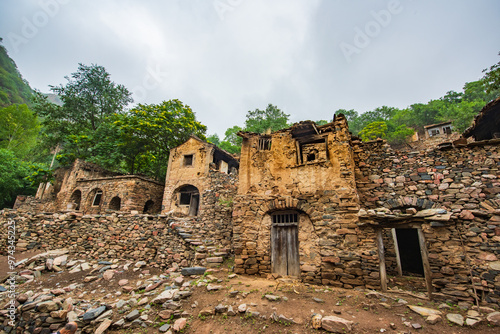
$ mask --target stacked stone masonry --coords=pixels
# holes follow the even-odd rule
[[[398,240],[411,241],[413,237],[399,239],[398,233],[413,233],[418,244],[411,255],[426,258],[430,272],[420,274],[430,279],[434,295],[446,300],[479,300],[500,305],[500,148],[498,140],[447,145],[415,151],[395,151],[383,141],[362,142],[351,136],[345,117],[337,116],[332,123],[320,126],[308,121],[271,134],[239,133],[243,140],[239,166],[224,152],[194,137],[172,151],[165,188],[143,179],[112,175],[100,175],[101,171],[81,168],[91,174],[79,179],[74,173],[64,172],[64,178],[51,189],[55,202],[27,199],[17,212],[4,211],[2,223],[9,217],[15,218],[19,235],[17,250],[37,248],[52,249],[67,247],[72,251],[86,257],[104,259],[118,257],[146,260],[157,266],[219,265],[228,254],[235,254],[235,272],[242,274],[288,274],[298,276],[305,282],[347,288],[383,288],[381,260],[389,276],[397,276],[406,270],[401,245]],[[133,215],[103,210],[97,216],[92,209],[51,214],[40,214],[41,207],[55,211],[68,209],[72,193],[69,189],[82,188],[82,198],[96,196],[90,193],[100,181],[105,191],[101,203],[110,206],[113,191],[142,205],[126,207],[142,213],[146,194],[163,196],[162,215]],[[191,214],[192,202],[186,203],[182,193],[197,199],[196,215]],[[6,249],[4,236],[0,249]]]

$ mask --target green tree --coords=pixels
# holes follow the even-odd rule
[[[497,91],[497,97],[500,90],[500,60],[499,62],[489,67],[489,69],[484,69],[483,71],[484,75],[482,79],[482,80],[485,86],[488,93],[495,91]],[[500,56],[500,51],[499,54]]]
[[[28,153],[36,144],[37,138],[40,128],[40,123],[36,115],[24,104],[20,105],[14,104],[10,106],[0,109],[0,147],[15,152],[16,156],[22,158],[26,157]]]
[[[383,121],[376,121],[369,124],[362,129],[359,134],[361,137],[363,141],[367,141],[372,140],[379,138],[386,138],[387,126],[387,124]]]
[[[361,123],[358,112],[353,109],[348,110],[344,109],[339,109],[334,112],[335,115],[342,114],[345,116],[348,123],[349,129],[354,135],[357,135],[359,132],[363,127]]]
[[[8,207],[12,208],[17,195],[35,195],[36,189],[26,178],[31,174],[27,163],[19,159],[12,151],[1,148],[0,151],[0,209]]]
[[[388,134],[388,142],[391,144],[402,144],[408,142],[411,137],[415,132],[413,129],[409,128],[406,125],[402,124],[404,125],[399,125],[393,132],[389,133]]]
[[[101,123],[105,121],[107,116],[117,113],[122,112],[124,107],[129,103],[133,101],[131,94],[123,85],[119,85],[110,80],[110,75],[104,67],[93,64],[89,66],[80,63],[78,67],[78,71],[71,74],[71,77],[65,77],[68,81],[65,85],[51,86],[51,90],[58,95],[59,95],[64,104],[63,109],[65,119],[80,128],[88,129],[95,131]]]
[[[245,127],[245,131],[253,132],[258,133],[265,133],[269,129],[272,131],[276,131],[288,127],[289,115],[285,113],[275,106],[270,103],[265,110],[256,109],[253,111],[248,111],[246,116]]]
[[[95,159],[100,160],[96,156],[103,151],[95,148],[100,145],[99,140],[104,140],[101,132],[108,133],[109,129],[110,116],[123,112],[125,106],[132,101],[131,94],[123,85],[119,85],[111,81],[109,73],[101,66],[95,65],[87,66],[79,63],[78,71],[65,78],[69,81],[63,86],[51,86],[51,90],[60,96],[64,106],[59,106],[49,102],[46,96],[38,92],[34,96],[34,110],[42,118],[44,142],[48,148],[54,148],[59,145],[62,149],[58,159],[64,163],[69,163],[76,158],[90,160]]]
[[[207,139],[208,142],[217,146],[221,145],[220,144],[220,139],[218,135],[216,134],[215,134],[208,136]]]
[[[130,173],[143,173],[154,177],[160,180],[164,178],[168,162],[169,153],[171,149],[183,143],[193,134],[205,140],[206,126],[197,121],[194,113],[189,106],[185,105],[180,100],[169,100],[157,105],[153,104],[149,105],[140,104],[126,114],[116,114],[112,116],[113,123],[111,131],[116,133],[117,137],[111,141],[122,155],[126,170]]]

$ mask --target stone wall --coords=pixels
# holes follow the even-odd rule
[[[479,209],[484,202],[485,206],[488,199],[497,199],[500,192],[500,146],[488,144],[482,145],[474,143],[464,147],[441,151],[437,149],[411,152],[394,152],[383,140],[365,143],[353,142],[356,165],[356,185],[362,207],[371,208],[382,206],[391,201],[406,196],[410,196],[431,201],[449,210],[468,210]]]
[[[137,211],[140,213],[159,213],[161,209],[161,204],[164,187],[163,185],[154,181],[135,175],[125,175],[106,178],[85,179],[77,180],[76,185],[72,192],[63,202],[67,208],[68,204],[71,205],[72,197],[75,192],[80,192],[81,196],[80,210],[85,214],[96,214],[111,211],[121,211],[126,212]],[[98,205],[93,205],[94,198],[97,190],[102,190],[102,197]]]
[[[62,210],[77,210],[85,214],[90,213],[94,214],[112,211],[120,211],[127,212],[134,211],[152,213],[160,212],[164,188],[162,184],[150,179],[137,175],[122,175],[108,171],[94,164],[77,159],[71,167],[60,168],[55,171],[55,180],[52,185],[40,186],[36,198],[21,196],[17,199],[14,208],[20,211],[31,212],[56,212]],[[94,198],[99,189],[102,193],[101,198],[98,205],[94,205]]]
[[[477,295],[479,299],[495,303],[500,303],[500,147],[497,142],[477,142],[445,150],[433,149],[411,152],[395,152],[384,142],[380,140],[366,143],[353,142],[356,165],[356,181],[361,208],[357,231],[358,241],[358,252],[361,256],[370,255],[362,262],[363,278],[360,284],[380,286],[374,278],[378,278],[378,260],[374,232],[381,228],[385,235],[384,242],[387,270],[390,275],[396,275],[394,245],[392,241],[391,228],[421,228],[424,234],[426,248],[428,252],[433,286],[437,294],[452,300],[470,300]],[[433,212],[426,217],[424,212]]]
[[[117,213],[102,215],[83,215],[79,212],[42,214],[20,213],[13,210],[5,210],[0,216],[0,225],[4,227],[8,219],[14,219],[16,227],[16,253],[34,249],[49,250],[66,248],[72,253],[83,259],[97,259],[108,260],[118,258],[137,261],[141,260],[148,261],[152,266],[159,267],[171,266],[174,262],[181,266],[187,266],[194,261],[194,246],[179,233],[186,222],[178,221],[166,216],[142,215],[122,215]],[[0,249],[1,255],[6,255],[7,228],[1,228]]]

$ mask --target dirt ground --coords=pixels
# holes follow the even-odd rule
[[[355,322],[353,333],[467,333],[499,333],[498,327],[493,328],[483,323],[472,329],[450,324],[445,320],[434,325],[427,324],[424,318],[412,311],[398,299],[402,299],[410,305],[417,305],[437,309],[440,302],[433,302],[401,293],[389,292],[375,298],[366,297],[367,291],[348,290],[322,286],[316,286],[295,282],[291,280],[274,280],[252,276],[237,275],[233,278],[229,278],[230,272],[226,265],[209,274],[214,276],[212,283],[224,286],[221,290],[208,292],[206,287],[207,277],[185,278],[193,281],[191,289],[194,295],[180,302],[188,320],[188,326],[182,332],[199,334],[214,333],[321,333],[326,331],[311,328],[311,317],[315,312],[324,316],[333,315]],[[125,294],[120,296],[114,295],[120,288],[117,281],[126,277],[134,287],[138,280],[143,280],[152,275],[158,275],[166,272],[153,268],[145,268],[150,271],[118,271],[110,281],[99,280],[93,281],[71,292],[71,297],[84,303],[92,304],[101,302],[111,305],[119,299],[131,298]],[[19,286],[18,291],[23,292],[28,290],[39,291],[45,288],[51,289],[67,286],[73,283],[82,283],[86,273],[45,273],[35,281]],[[249,309],[261,313],[256,317],[248,317],[243,314],[232,316],[221,314],[206,316],[198,316],[201,310],[207,308],[214,309],[218,304],[231,305],[236,312],[239,305],[245,303]],[[145,312],[154,325],[144,329],[108,329],[105,333],[145,333],[159,333],[158,328],[164,323],[157,314],[163,309],[158,304]],[[294,323],[275,322],[270,319],[273,313],[293,319]],[[422,328],[418,329],[410,328],[404,325],[405,321],[421,324]],[[392,281],[394,286],[409,287],[419,285],[414,283],[406,284]],[[263,296],[271,294],[281,297],[279,301],[270,301]],[[465,315],[465,311],[459,310],[455,304],[449,312]],[[112,320],[116,321],[124,316],[123,312],[115,312]],[[229,291],[239,291],[234,296]],[[174,323],[175,318],[166,322]],[[66,299],[67,294],[59,296]],[[164,289],[158,288],[157,293]],[[134,297],[140,299],[140,294]]]

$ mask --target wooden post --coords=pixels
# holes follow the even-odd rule
[[[385,260],[384,249],[382,233],[382,229],[378,229],[377,232],[377,241],[379,260],[379,266],[380,274],[381,288],[383,292],[387,291],[387,280],[386,269]]]
[[[400,256],[398,243],[396,230],[397,229],[393,228],[391,230],[393,238],[393,241],[395,249],[396,259],[397,263],[397,267],[398,275],[401,276],[402,276],[402,267],[401,260]]]
[[[428,254],[426,246],[425,239],[423,232],[421,228],[417,228],[419,243],[422,260],[424,271],[428,296],[429,300],[432,300],[432,294],[433,290],[432,283],[432,275],[429,262]]]

